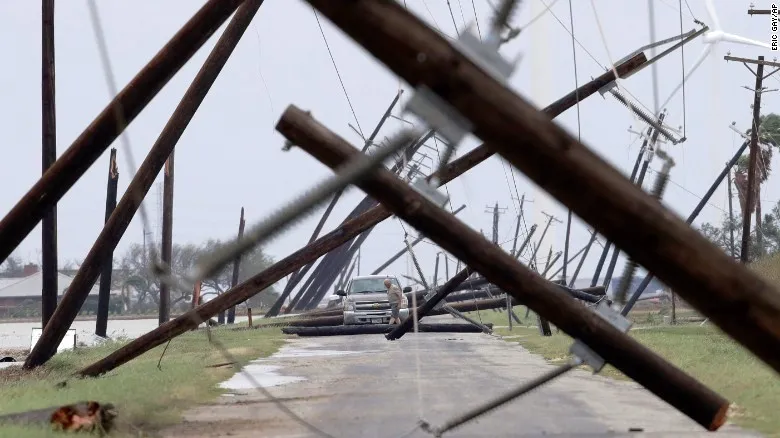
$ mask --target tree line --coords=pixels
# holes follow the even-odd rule
[[[151,246],[134,242],[122,254],[113,259],[112,290],[122,292],[112,295],[111,309],[112,313],[146,314],[156,312],[158,308],[161,282],[152,271],[152,257],[159,257],[159,249],[154,255]],[[200,244],[172,244],[171,270],[175,275],[180,276],[190,273],[211,254],[229,243],[214,239],[210,239]],[[242,256],[238,278],[240,283],[260,272],[272,264],[273,260],[258,246]],[[206,301],[230,289],[233,269],[232,262],[214,275],[204,280],[201,289],[201,297]],[[22,277],[24,272],[24,266],[30,263],[17,255],[12,255],[0,265],[0,277]],[[193,290],[183,291],[171,288],[171,311],[185,311],[191,306]],[[271,287],[260,292],[249,300],[247,304],[254,308],[262,308],[270,306],[280,294]],[[64,266],[61,270],[72,276],[81,264],[76,260]],[[95,305],[88,302],[83,310],[92,313],[87,307]]]

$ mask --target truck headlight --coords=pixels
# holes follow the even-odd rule
[[[354,302],[346,302],[344,308],[347,311],[353,311],[355,310],[355,306]]]

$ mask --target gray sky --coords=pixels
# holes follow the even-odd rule
[[[179,143],[177,152],[173,241],[198,243],[210,237],[227,238],[235,236],[240,208],[245,207],[249,226],[332,173],[301,150],[281,151],[283,139],[272,127],[290,103],[311,111],[317,119],[358,146],[360,139],[346,124],[356,125],[309,5],[300,0],[267,0]],[[734,120],[742,131],[750,124],[752,98],[753,75],[740,64],[724,62],[722,55],[775,57],[769,49],[721,43],[685,86],[686,143],[668,147],[676,161],[664,201],[682,216],[687,216],[741,141],[727,126]],[[3,148],[0,214],[5,214],[40,176],[40,4],[33,2],[0,2],[0,51],[8,64],[0,72],[0,144]],[[110,100],[85,0],[56,4],[57,147],[59,156]],[[132,2],[98,2],[117,84],[123,87],[204,2],[139,0]],[[523,55],[510,84],[519,94],[541,108],[575,88],[571,37],[555,17],[569,27],[569,1],[561,0],[502,51],[509,58]],[[603,72],[603,68],[650,41],[647,0],[575,0],[574,5],[575,36],[596,61],[577,45],[577,69],[579,85]],[[492,158],[447,186],[454,206],[469,205],[459,217],[475,229],[490,232],[492,218],[485,210],[496,202],[508,209],[501,218],[500,241],[511,240],[517,211],[514,185],[532,201],[525,208],[528,225],[544,222],[543,210],[565,221],[565,210],[516,171],[514,181],[500,158]],[[369,133],[398,90],[398,78],[321,16],[324,31],[363,131]],[[58,204],[59,261],[83,259],[103,225],[107,151]],[[616,100],[595,95],[580,105],[582,141],[628,174],[641,142],[626,130],[645,128]],[[140,163],[218,37],[214,36],[160,93],[128,129],[136,164]],[[747,15],[748,0],[714,0],[724,31],[766,42],[770,42],[770,17]],[[407,0],[407,4],[418,16],[452,36],[455,32],[447,3],[451,4],[459,30],[475,19],[471,0]],[[395,218],[378,226],[363,248],[362,273],[368,272],[403,245],[403,229]],[[315,214],[265,246],[277,260],[305,244],[320,214]],[[681,32],[677,0],[654,0],[657,40]],[[682,78],[680,50],[657,63],[659,99],[664,100]],[[648,68],[622,84],[647,107],[653,109],[652,70]],[[696,222],[717,221],[727,208],[725,182]],[[335,227],[364,195],[353,187],[338,205],[325,229]],[[553,0],[526,0],[513,20],[523,26]],[[36,261],[40,256],[40,226],[21,245],[16,254]],[[556,224],[539,251],[546,256],[550,245],[562,250],[566,224]],[[119,189],[122,193],[132,178],[125,150],[117,143],[120,170]],[[118,254],[143,236],[138,214],[118,247]],[[683,99],[680,91],[670,105],[667,120],[674,126],[683,125]],[[589,234],[581,221],[575,220],[572,233],[572,252],[585,244]],[[431,276],[436,247],[420,243],[418,255]],[[701,37],[685,46],[685,65],[690,66],[704,48]],[[577,110],[571,109],[555,120],[576,136]],[[483,32],[491,12],[487,0],[473,0]],[[145,201],[152,220],[158,222],[158,189],[155,185]],[[687,0],[695,17],[711,25],[703,0]],[[761,194],[767,211],[778,197],[771,179]],[[763,113],[776,111],[777,92],[764,95]],[[694,29],[693,19],[683,0],[683,31]],[[581,277],[590,277],[600,250],[591,254]],[[401,259],[390,270],[400,275],[410,270],[408,260]],[[381,133],[388,136],[402,127],[402,122],[389,121]],[[472,138],[459,149],[458,156],[475,146],[478,140]],[[769,88],[780,88],[780,73],[766,82]],[[656,174],[649,172],[647,183],[651,183]],[[657,159],[650,168],[661,169]]]

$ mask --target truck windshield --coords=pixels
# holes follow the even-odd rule
[[[369,293],[386,292],[386,289],[384,285],[384,278],[365,278],[361,279],[354,279],[352,282],[349,293],[352,294]],[[392,283],[400,289],[400,285],[396,279],[391,278]]]

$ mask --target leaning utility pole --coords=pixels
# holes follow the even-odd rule
[[[174,188],[174,160],[175,150],[169,155],[164,167],[162,228],[161,249],[161,262],[166,266],[171,266],[172,258],[172,239]],[[166,322],[170,319],[170,285],[166,282],[161,282],[159,293],[159,323],[160,325]]]
[[[54,35],[54,0],[43,0],[42,5],[42,174],[45,175],[47,170],[56,162],[56,110],[55,87],[55,58]],[[42,222],[42,280],[41,301],[42,327],[45,327],[57,307],[58,285],[57,224],[57,209],[55,201],[51,206],[43,211]],[[6,258],[0,255],[0,261]]]
[[[38,341],[26,359],[24,367],[28,369],[41,365],[54,355],[56,350],[86,299],[99,274],[99,269],[106,255],[115,248],[127,228],[154,180],[208,92],[246,29],[262,4],[264,0],[246,0],[238,8],[186,92],[184,96],[136,173],[114,212],[88,253],[51,319],[44,329]],[[212,0],[204,8],[214,9]],[[0,221],[0,236],[4,228]],[[217,3],[222,6],[233,2]]]
[[[239,281],[240,268],[241,260],[241,255],[239,254],[234,261],[231,282],[231,289],[237,285]],[[238,233],[237,237],[237,241],[240,241],[243,237],[245,225],[244,212],[243,206],[241,209]],[[236,306],[233,306],[228,309],[227,323],[232,325],[235,321]]]
[[[751,217],[757,200],[756,185],[758,156],[760,152],[758,142],[759,137],[761,97],[763,93],[763,80],[779,70],[775,70],[764,77],[763,73],[765,65],[776,67],[780,67],[780,63],[765,61],[763,56],[759,56],[757,60],[728,56],[724,56],[725,60],[742,62],[749,70],[753,71],[747,64],[758,64],[754,73],[755,77],[753,112],[750,141],[749,161],[748,165],[747,190],[743,212],[742,237],[740,259],[742,263],[750,262],[749,250]],[[762,231],[757,228],[757,235]],[[760,223],[760,218],[757,218],[757,223]]]
[[[113,266],[113,250],[104,261],[100,276],[98,302],[95,335],[103,337],[107,337],[107,324],[109,311],[111,283]],[[112,147],[110,154],[105,211],[105,222],[107,223],[113,212],[116,206],[117,201],[118,179],[118,167],[116,161],[116,149]]]

